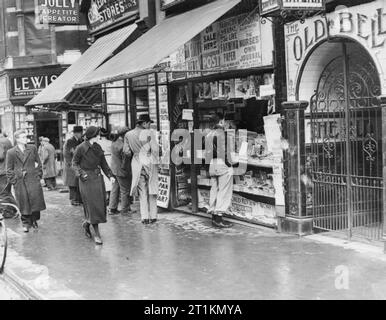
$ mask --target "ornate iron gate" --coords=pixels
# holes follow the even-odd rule
[[[311,99],[311,146],[308,158],[309,170],[312,181],[311,188],[312,195],[309,199],[314,219],[314,228],[325,230],[343,231],[348,233],[348,237],[357,236],[363,236],[370,239],[380,239],[382,234],[383,215],[382,196],[383,183],[382,174],[382,135],[381,108],[376,99],[380,94],[380,83],[375,65],[367,55],[357,52],[349,56],[346,51],[347,43],[342,43],[342,56],[334,59],[327,65],[320,77],[315,95]]]

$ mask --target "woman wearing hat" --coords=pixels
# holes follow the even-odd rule
[[[107,163],[101,146],[97,143],[100,138],[100,128],[91,125],[85,132],[85,141],[78,146],[75,151],[72,163],[74,169],[77,177],[79,177],[79,186],[84,208],[85,218],[83,225],[86,235],[91,238],[91,234],[90,225],[92,225],[95,233],[94,239],[96,244],[102,244],[102,240],[99,231],[98,224],[106,222],[106,195],[103,177],[101,170],[102,169],[106,176],[114,183],[115,179]]]

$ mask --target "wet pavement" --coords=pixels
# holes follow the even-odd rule
[[[9,266],[19,260],[19,276],[28,275],[31,282],[37,283],[36,277],[29,273],[33,268],[39,276],[38,284],[42,287],[59,288],[60,293],[51,293],[48,298],[97,299],[386,299],[386,260],[339,247],[289,235],[278,234],[274,230],[262,228],[256,229],[238,225],[231,229],[221,230],[212,228],[209,219],[178,213],[160,213],[158,224],[141,225],[139,213],[129,216],[108,216],[108,223],[100,226],[104,245],[96,246],[92,240],[86,238],[81,227],[83,212],[81,208],[69,206],[67,193],[45,192],[47,210],[43,212],[38,231],[24,234],[18,221],[8,220],[10,248]]]

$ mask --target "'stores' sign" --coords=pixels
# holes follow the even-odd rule
[[[90,31],[95,32],[100,30],[126,18],[133,16],[138,12],[138,6],[139,0],[91,0],[91,4],[88,13],[88,18],[90,25]]]
[[[38,20],[41,24],[45,23],[52,24],[79,24],[79,0],[38,0],[38,6],[37,10]]]

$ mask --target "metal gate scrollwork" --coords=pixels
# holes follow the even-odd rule
[[[307,196],[307,206],[312,212],[314,223],[314,228],[329,231],[342,231],[348,233],[348,237],[355,236],[361,236],[376,240],[381,238],[383,221],[382,214],[383,205],[382,200],[383,181],[382,176],[382,133],[381,108],[377,100],[380,93],[380,83],[377,70],[371,58],[362,52],[356,52],[351,55],[347,55],[347,44],[342,41],[342,54],[328,63],[320,76],[316,90],[310,101],[311,133],[311,142],[307,159],[307,170],[312,183],[312,187]]]

